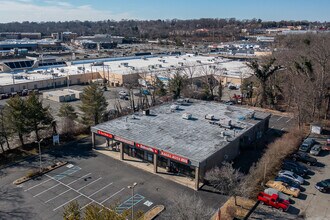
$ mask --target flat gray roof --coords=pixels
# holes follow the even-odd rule
[[[210,102],[195,100],[189,100],[192,102],[179,105],[179,110],[172,111],[171,107],[174,103],[165,104],[150,109],[150,115],[146,116],[140,113],[115,119],[92,127],[93,132],[100,130],[140,144],[166,151],[189,159],[194,164],[201,162],[228,144],[228,141],[235,139],[256,124],[271,114],[260,112],[256,112],[240,107],[226,105],[215,102]],[[211,122],[225,124],[230,120],[234,128],[233,130],[210,123],[211,120],[204,119],[206,114],[213,114],[215,119]],[[184,113],[188,113],[192,114],[192,119],[188,120],[182,118]],[[251,119],[252,113],[256,119]]]

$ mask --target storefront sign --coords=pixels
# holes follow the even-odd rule
[[[121,142],[131,145],[134,145],[134,142],[132,141],[127,140],[118,136],[115,136],[114,139]]]
[[[188,164],[189,162],[190,161],[186,158],[181,157],[177,155],[169,153],[164,151],[160,151],[160,155],[171,159],[176,160],[183,163]]]
[[[143,150],[146,150],[152,152],[156,154],[158,154],[158,150],[151,147],[146,146],[138,143],[135,143],[135,145],[138,149],[139,148]]]
[[[113,135],[102,131],[100,130],[98,130],[97,133],[98,134],[112,139],[113,137]]]

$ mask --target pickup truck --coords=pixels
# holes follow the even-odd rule
[[[263,192],[260,192],[257,197],[257,199],[263,203],[263,204],[271,206],[278,209],[282,211],[286,211],[289,209],[290,205],[289,201],[278,198],[280,197],[276,194],[270,195]]]

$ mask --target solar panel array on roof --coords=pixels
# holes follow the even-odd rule
[[[63,65],[67,64],[63,61],[59,61],[61,62],[53,62],[41,63],[40,62],[39,67],[46,66],[62,65]]]
[[[34,62],[35,61],[15,61],[13,62],[5,62],[5,66],[6,65],[12,69],[30,68],[33,66]]]

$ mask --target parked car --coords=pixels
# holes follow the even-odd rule
[[[293,181],[299,184],[303,184],[305,180],[300,176],[299,176],[292,172],[291,171],[281,170],[280,172],[279,170],[278,176],[283,177],[285,177],[292,180]]]
[[[282,165],[281,168],[283,170],[287,170],[293,172],[298,175],[304,177],[302,176],[306,176],[308,172],[308,168],[294,161],[288,160],[284,160]]]
[[[119,95],[125,96],[128,96],[128,93],[125,91],[121,91],[120,90]]]
[[[27,96],[28,94],[28,90],[27,89],[23,89],[21,92],[21,96]]]
[[[289,196],[273,188],[266,188],[264,191],[265,193],[271,195],[275,194],[279,196],[280,199],[281,197],[281,199],[289,201],[289,202],[292,201]]]
[[[327,139],[326,144],[322,146],[322,150],[329,151],[330,151],[330,139]]]
[[[319,155],[320,151],[322,150],[322,148],[320,144],[317,144],[315,145],[311,148],[310,153],[311,154],[316,156]]]
[[[308,165],[315,165],[317,163],[317,159],[308,155],[307,153],[299,152],[292,154],[291,156],[294,161],[300,161],[307,164]]]
[[[326,179],[326,180],[321,181],[317,183],[316,182],[315,188],[322,192],[326,192],[330,191],[330,179]]]
[[[119,95],[119,98],[123,100],[129,100],[129,96],[127,95]]]
[[[312,147],[313,147],[316,142],[313,138],[306,138],[301,145],[299,149],[299,151],[305,152],[309,152]]]
[[[290,205],[289,201],[278,198],[280,197],[276,194],[270,195],[263,192],[260,192],[257,197],[257,199],[263,203],[263,204],[271,206],[278,209],[282,211],[287,211],[290,206]]]
[[[226,105],[234,105],[234,102],[232,101],[227,101],[223,103]]]
[[[5,99],[9,98],[8,94],[6,93],[2,94],[0,94],[0,99]]]
[[[287,183],[289,186],[300,189],[300,184],[295,182],[292,180],[286,177],[280,176],[282,177],[277,176],[276,178],[275,176],[275,181],[280,181],[284,183]]]
[[[298,197],[300,193],[300,189],[295,188],[290,186],[287,184],[280,181],[268,181],[266,184],[267,187],[270,187],[282,192],[286,194],[291,195],[295,197]]]

